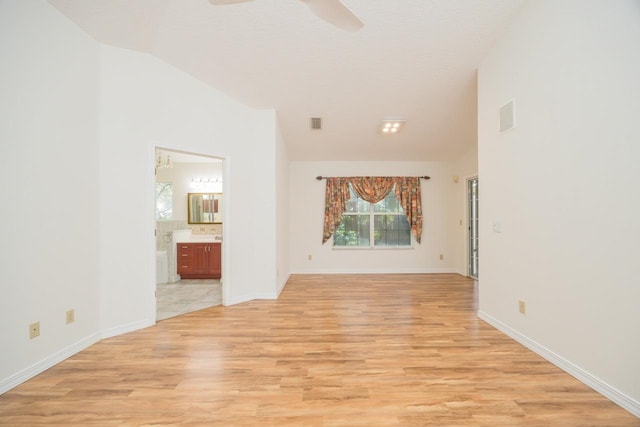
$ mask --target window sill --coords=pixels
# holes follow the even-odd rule
[[[411,245],[412,246],[375,246],[371,247],[355,246],[332,246],[332,250],[336,250],[340,251],[345,250],[375,250],[373,251],[382,250],[410,250],[415,248]]]

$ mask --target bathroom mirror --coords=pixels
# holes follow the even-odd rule
[[[187,193],[188,213],[188,224],[205,224],[222,223],[222,193]]]

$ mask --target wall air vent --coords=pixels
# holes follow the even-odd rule
[[[310,125],[312,130],[321,130],[322,128],[322,118],[318,117],[312,117],[310,120]]]
[[[499,108],[499,122],[500,132],[502,133],[512,129],[515,127],[515,100],[511,100]]]

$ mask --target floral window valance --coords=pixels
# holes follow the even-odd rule
[[[422,218],[420,177],[336,177],[334,178],[326,178],[325,210],[323,236],[323,244],[329,239],[340,225],[344,211],[350,198],[349,184],[360,198],[370,203],[376,203],[385,198],[395,186],[395,194],[406,215],[409,224],[417,242],[420,243],[422,231]]]

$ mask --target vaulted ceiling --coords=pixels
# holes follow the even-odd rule
[[[224,6],[213,6],[208,0],[49,0],[54,6],[100,42],[152,54],[251,107],[275,109],[291,160],[329,160],[338,161],[369,160],[450,160],[457,158],[476,144],[476,69],[495,41],[505,30],[525,0],[341,0],[365,25],[357,32],[344,31],[318,18],[301,0],[259,0]],[[384,135],[379,131],[380,122],[388,117],[407,120],[402,131],[392,136]],[[322,117],[323,130],[310,130],[310,117]]]

